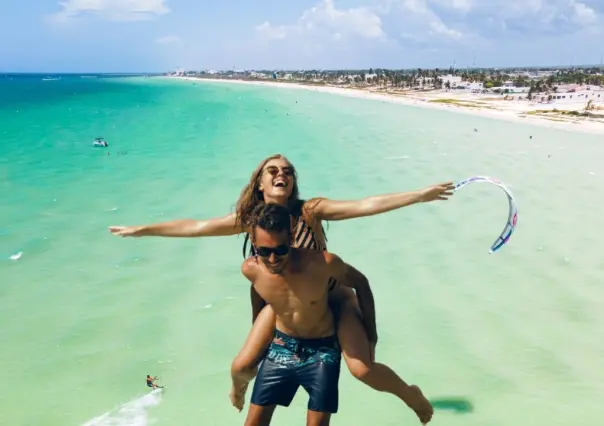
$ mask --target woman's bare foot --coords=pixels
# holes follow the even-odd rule
[[[248,382],[236,387],[234,383],[229,396],[231,400],[232,405],[240,412],[241,412],[244,406],[245,402],[245,396],[249,383]]]
[[[433,415],[433,407],[423,394],[418,386],[413,385],[409,386],[410,390],[410,396],[408,405],[416,414],[423,425],[426,425],[431,419]]]

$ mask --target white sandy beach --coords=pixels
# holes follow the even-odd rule
[[[604,119],[600,121],[584,117],[570,116],[564,116],[556,114],[544,115],[529,114],[530,111],[541,110],[577,111],[582,110],[581,104],[538,104],[515,100],[508,101],[483,94],[473,94],[441,91],[396,93],[377,90],[324,86],[272,81],[258,81],[198,78],[194,77],[171,76],[161,78],[172,78],[186,80],[204,81],[228,84],[239,84],[289,88],[321,92],[366,99],[370,99],[413,106],[453,111],[461,113],[511,121],[529,123],[552,128],[596,134],[604,134]]]

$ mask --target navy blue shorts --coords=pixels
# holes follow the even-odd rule
[[[256,377],[250,403],[260,406],[270,406],[274,405],[289,406],[300,385],[309,393],[308,410],[329,413],[337,413],[339,397],[338,389],[341,359],[341,350],[336,335],[324,338],[314,339],[300,339],[289,336],[276,330],[274,338],[260,367]]]

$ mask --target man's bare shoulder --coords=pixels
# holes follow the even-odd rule
[[[245,259],[241,267],[241,271],[244,276],[250,280],[253,280],[257,275],[259,271],[259,265],[257,260],[253,257],[248,257],[250,258]]]
[[[346,274],[347,268],[346,264],[339,256],[335,254],[330,252],[324,251],[322,254],[325,269],[327,269],[329,273],[336,277]]]

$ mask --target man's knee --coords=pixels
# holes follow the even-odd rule
[[[318,412],[309,410],[307,413],[307,426],[328,426],[330,423],[331,414],[329,413]]]
[[[275,406],[258,406],[254,404],[250,404],[250,406],[247,417],[245,421],[244,426],[266,426],[270,425]]]

